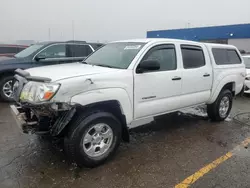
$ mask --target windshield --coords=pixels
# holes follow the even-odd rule
[[[134,58],[141,49],[145,44],[146,43],[130,42],[119,42],[117,43],[111,43],[106,45],[98,50],[87,58],[84,62],[88,64],[90,64],[107,67],[114,68],[127,69],[130,64]]]
[[[21,58],[26,57],[30,55],[35,52],[35,51],[39,49],[43,46],[45,45],[42,44],[37,44],[33,45],[23,50],[15,55],[16,58]]]
[[[243,57],[245,65],[247,69],[250,69],[250,57]]]

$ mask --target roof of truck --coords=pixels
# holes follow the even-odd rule
[[[186,40],[175,39],[163,38],[146,38],[144,39],[131,39],[127,40],[115,41],[116,42],[139,42],[143,43],[156,42],[162,42],[160,41],[165,42],[163,41],[167,42],[165,41],[171,42],[175,42],[177,41],[182,42],[197,43],[199,42],[190,41]]]
[[[128,40],[114,41],[117,42],[133,42],[146,43],[153,42],[151,43],[158,42],[184,42],[186,43],[195,45],[196,44],[202,44],[200,43],[207,45],[205,46],[216,47],[231,48],[235,48],[235,47],[231,45],[223,44],[208,43],[198,42],[186,40],[177,39],[161,38],[146,38],[144,39],[132,39]]]
[[[215,48],[236,48],[236,47],[232,45],[224,44],[210,43],[203,43],[207,46],[209,46]]]

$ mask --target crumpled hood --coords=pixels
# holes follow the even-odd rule
[[[80,63],[69,63],[67,64],[62,64],[58,65],[46,66],[35,68],[27,69],[31,76],[37,76],[50,78],[52,81],[56,81],[73,77],[83,76],[97,74],[111,72],[119,70],[120,69],[116,69],[103,67],[91,65]]]

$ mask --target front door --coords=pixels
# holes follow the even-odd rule
[[[141,62],[145,60],[157,60],[160,64],[160,69],[156,71],[151,71],[140,73],[135,73],[134,78],[135,89],[134,90],[134,115],[135,119],[142,118],[163,113],[177,109],[181,105],[178,101],[178,97],[181,92],[181,81],[182,83],[181,75],[181,71],[179,68],[179,63],[176,62],[180,61],[177,58],[175,45],[171,44],[166,44],[164,45],[159,45],[151,48],[146,54],[143,58]],[[140,63],[137,68],[137,70],[140,66]]]
[[[42,66],[53,65],[57,64],[68,63],[72,62],[72,57],[68,57],[66,48],[66,44],[60,43],[56,44],[52,44],[52,45],[47,47],[36,55],[34,58],[35,64],[38,66]]]

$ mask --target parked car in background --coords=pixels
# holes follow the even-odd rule
[[[250,92],[250,55],[243,55],[245,56],[241,56],[243,57],[246,69],[246,73],[245,84],[244,93],[245,93],[249,94]]]
[[[24,133],[33,134],[46,134],[56,137],[64,137],[65,150],[71,160],[81,166],[93,167],[102,164],[115,153],[122,139],[129,141],[128,128],[133,128],[144,123],[149,123],[156,116],[203,104],[207,105],[208,116],[215,121],[223,121],[229,114],[232,107],[233,99],[241,90],[244,84],[245,74],[245,66],[237,48],[231,45],[207,44],[190,41],[170,39],[139,39],[133,40],[120,41],[107,44],[80,63],[49,66],[16,71],[14,87],[14,98],[18,105],[12,105],[11,108],[18,123]]]
[[[0,44],[0,57],[14,57],[14,55],[18,53],[28,47],[29,46],[22,45],[18,45],[4,44]]]
[[[11,94],[12,96],[12,81],[14,74],[14,72],[17,68],[24,69],[41,66],[44,66],[56,64],[70,63],[74,62],[81,61],[86,58],[89,54],[93,53],[96,49],[100,48],[103,44],[97,43],[87,43],[84,41],[69,41],[65,42],[44,42],[35,44],[16,54],[13,58],[0,61],[0,98],[5,101],[11,101],[12,99]]]

